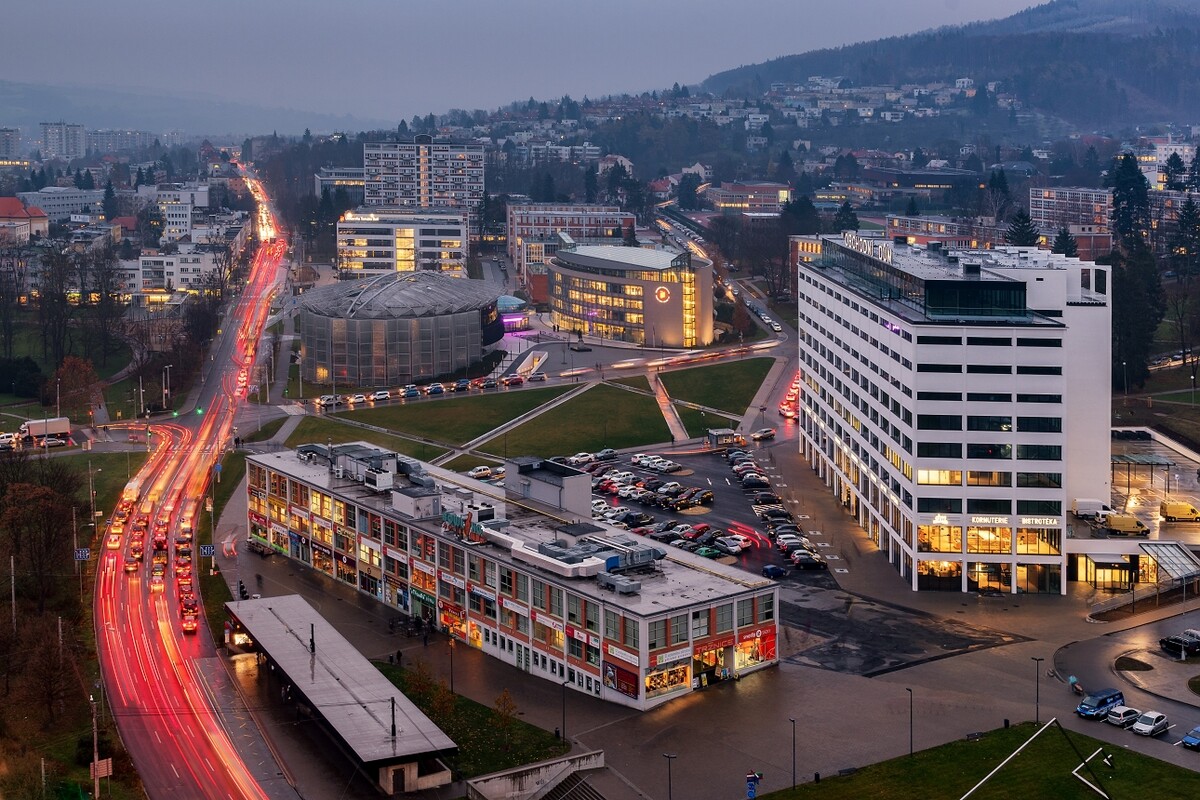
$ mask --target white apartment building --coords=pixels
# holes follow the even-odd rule
[[[529,203],[517,205],[510,204],[507,208],[507,251],[520,285],[528,285],[530,258],[534,264],[543,264],[548,260],[535,245],[554,242],[556,233],[564,233],[576,240],[622,239],[626,230],[635,227],[635,217],[614,205],[582,204]]]
[[[1056,230],[1063,227],[1085,226],[1099,233],[1108,233],[1113,205],[1112,190],[1108,188],[1066,187],[1030,187],[1029,192],[1029,214],[1035,225],[1045,231]]]
[[[138,186],[138,196],[157,205],[163,224],[160,242],[171,242],[193,237],[193,219],[195,210],[209,207],[209,185],[200,183],[168,184]]]
[[[107,153],[128,152],[142,149],[152,146],[157,137],[152,132],[132,130],[112,130],[102,129],[87,132],[87,148],[96,153]]]
[[[21,144],[20,130],[16,128],[0,127],[0,159],[9,160],[18,158],[22,155]]]
[[[62,159],[67,161],[78,158],[82,158],[86,155],[87,141],[86,132],[83,125],[77,124],[69,124],[61,121],[52,123],[46,122],[40,123],[41,131],[41,154],[43,159]]]
[[[820,237],[820,251],[811,262],[798,263],[801,393],[798,404],[802,454],[913,589],[1065,593],[1071,545],[1066,514],[1074,497],[1110,497],[1110,268],[1032,248],[948,252],[849,233]]]
[[[464,277],[468,242],[467,211],[457,209],[436,209],[422,210],[400,207],[366,206],[343,214],[337,225],[338,269],[363,277],[391,272],[408,272],[431,269]]]
[[[167,254],[143,254],[140,258],[140,287],[142,291],[171,291],[182,290],[194,292],[200,292],[209,281],[208,275],[217,265],[216,254],[209,248],[186,242],[178,245],[176,252]]]
[[[364,144],[364,205],[399,206],[421,208],[462,208],[473,214],[482,201],[484,190],[484,149],[482,144],[435,141],[430,135],[417,135],[413,142],[369,142]]]
[[[43,211],[51,222],[68,222],[73,214],[102,214],[102,202],[104,193],[102,189],[84,190],[73,187],[47,186],[36,192],[22,192],[17,194],[26,207],[35,206]]]

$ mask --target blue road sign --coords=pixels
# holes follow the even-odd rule
[[[202,557],[215,557],[215,545],[209,544],[203,544],[199,546],[199,555]]]
[[[78,548],[74,550],[74,561],[88,561],[90,558],[90,548]]]
[[[214,468],[215,472],[220,473],[222,470],[222,465],[218,462],[219,463],[215,463]]]

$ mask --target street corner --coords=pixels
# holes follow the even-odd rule
[[[1195,694],[1189,686],[1191,680],[1200,676],[1200,659],[1180,660],[1163,651],[1144,648],[1132,648],[1121,653],[1112,663],[1112,671],[1121,679],[1142,690],[1160,697],[1200,707],[1200,695]]]

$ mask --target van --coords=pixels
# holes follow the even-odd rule
[[[1178,520],[1195,521],[1200,521],[1200,511],[1190,503],[1177,501],[1165,501],[1160,504],[1160,515],[1169,522],[1173,522]]]
[[[1106,719],[1109,712],[1118,706],[1124,705],[1124,698],[1121,691],[1113,688],[1107,688],[1094,692],[1088,693],[1076,709],[1076,713],[1082,717],[1090,719]]]
[[[1077,517],[1083,519],[1093,519],[1097,517],[1100,512],[1107,512],[1111,513],[1113,509],[1102,500],[1089,498],[1076,498],[1072,503],[1072,513]]]
[[[1110,514],[1105,521],[1104,525],[1109,535],[1131,536],[1148,536],[1149,530],[1146,525],[1131,514]]]

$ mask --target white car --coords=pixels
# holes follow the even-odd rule
[[[1145,736],[1156,736],[1167,731],[1170,726],[1167,716],[1161,712],[1151,711],[1147,711],[1142,714],[1130,728],[1134,733]]]
[[[631,458],[631,463],[636,466],[642,465],[645,460],[658,457],[641,453],[634,453]]]
[[[774,332],[782,332],[782,327],[779,323],[775,322],[771,322],[769,325]]]
[[[567,463],[573,466],[577,466],[587,464],[596,460],[593,454],[588,452],[580,452],[568,458]]]
[[[743,549],[750,547],[753,543],[750,538],[741,534],[728,533],[725,538],[736,540],[740,543]]]
[[[732,537],[727,536],[725,537],[720,537],[716,540],[725,550],[731,554],[735,554],[739,553],[744,549],[744,545],[738,540]]]
[[[491,467],[486,465],[480,465],[471,469],[466,473],[468,477],[481,480],[491,477],[492,473]]]
[[[608,508],[608,501],[601,499],[593,499],[591,502],[591,507],[594,512],[602,512]]]
[[[630,509],[626,506],[615,506],[606,512],[603,516],[608,519],[615,517],[628,512]]]
[[[667,459],[662,459],[656,463],[655,468],[658,472],[667,473],[677,471],[681,468],[678,463]]]
[[[658,465],[666,462],[665,458],[658,456],[647,456],[640,462],[639,466],[649,469],[658,469]]]
[[[366,396],[362,394],[356,394],[351,396],[347,396],[347,401],[351,404],[361,404],[367,402]]]
[[[381,390],[375,392],[370,395],[370,400],[375,401],[384,401],[389,400],[391,396],[389,391],[385,390]]]

